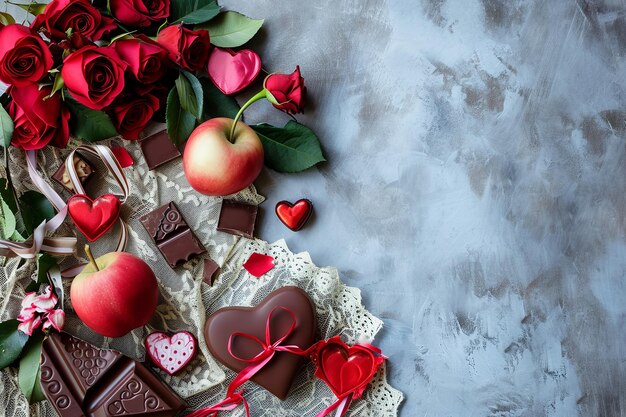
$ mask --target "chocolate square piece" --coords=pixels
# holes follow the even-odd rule
[[[78,175],[79,179],[82,184],[86,184],[89,178],[93,175],[94,171],[92,166],[86,160],[79,156],[76,153],[73,159],[74,165]],[[53,179],[61,185],[67,190],[74,193],[74,188],[66,171],[65,163],[63,163],[52,176]]]
[[[219,220],[216,230],[252,239],[254,234],[255,223],[258,210],[258,206],[231,200],[225,199],[222,203]]]
[[[141,149],[149,169],[152,170],[160,166],[181,156],[179,149],[173,144],[165,130],[148,137],[142,140],[140,144]]]
[[[212,286],[216,278],[217,273],[219,269],[219,265],[216,262],[209,258],[204,260],[203,281],[208,285]]]
[[[159,249],[162,254],[169,264],[173,267],[177,266],[187,261],[192,257],[206,252],[206,250],[198,240],[188,226],[175,203],[171,202],[141,217],[140,221]]]

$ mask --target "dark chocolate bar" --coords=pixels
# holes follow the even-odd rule
[[[253,238],[256,219],[258,210],[258,206],[235,201],[236,200],[225,199],[222,203],[220,214],[216,230],[252,239]]]
[[[164,257],[171,266],[175,267],[189,260],[194,256],[202,254],[207,251],[193,233],[179,211],[175,203],[171,202],[141,217],[140,220],[146,230],[153,240]]]
[[[219,265],[216,262],[209,258],[204,260],[203,281],[208,285],[212,286],[216,278],[217,273],[219,269]]]
[[[144,139],[140,142],[140,146],[148,167],[151,171],[152,170],[160,166],[181,156],[179,149],[173,144],[168,135],[166,130],[154,134]]]
[[[64,333],[51,333],[43,343],[41,365],[41,386],[46,397],[61,417],[81,417],[138,416],[171,417],[185,409],[185,404],[177,395],[154,374],[140,363],[116,351],[100,349],[86,342]]]
[[[79,156],[76,153],[73,159],[74,165],[80,181],[84,184],[90,179],[93,174],[94,170],[92,166],[86,160]],[[75,192],[73,185],[70,180],[69,176],[66,171],[65,163],[63,163],[52,176],[53,179],[67,190],[71,192]]]

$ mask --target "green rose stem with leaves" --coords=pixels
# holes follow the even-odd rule
[[[234,134],[236,126],[238,121],[241,117],[246,109],[255,102],[262,99],[267,98],[270,93],[265,89],[264,89],[249,99],[240,109],[236,115],[233,122],[228,138],[231,143],[234,141]]]

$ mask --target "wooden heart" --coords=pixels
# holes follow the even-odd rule
[[[88,240],[92,242],[98,239],[112,227],[119,217],[121,205],[119,200],[115,195],[107,194],[101,196],[94,200],[83,194],[75,194],[67,201],[68,213],[76,226],[85,236]]]
[[[316,329],[314,307],[307,294],[299,288],[288,286],[279,289],[271,293],[255,307],[227,307],[216,311],[207,319],[204,332],[209,350],[216,359],[237,373],[250,364],[236,359],[228,351],[229,336],[237,332],[252,335],[264,341],[268,317],[274,309],[270,323],[271,339],[273,343],[286,334],[293,322],[293,317],[286,311],[277,307],[283,307],[289,310],[295,315],[296,323],[292,333],[281,345],[294,345],[306,350],[314,343]],[[261,386],[280,399],[284,400],[304,358],[288,352],[276,352],[275,356],[250,380]],[[243,337],[233,338],[232,353],[241,358],[252,358],[263,350],[259,344]]]
[[[231,50],[214,47],[209,58],[208,69],[209,76],[218,89],[227,95],[233,95],[250,85],[258,75],[261,69],[261,61],[259,55],[251,50],[241,50],[236,52]]]
[[[187,365],[195,356],[197,351],[196,340],[190,332],[184,331],[175,333],[171,336],[162,332],[154,332],[147,336],[145,343],[146,351],[152,362],[168,374],[173,375],[177,373]]]
[[[311,216],[313,207],[311,202],[307,199],[301,199],[293,204],[287,201],[281,201],[277,203],[275,210],[277,217],[289,228],[294,231],[300,230],[306,223]]]
[[[377,365],[376,360],[372,352],[368,349],[358,345],[347,348],[337,343],[328,343],[318,352],[318,369],[323,374],[323,378],[327,383],[335,395],[340,398],[361,388],[371,380],[377,369]]]

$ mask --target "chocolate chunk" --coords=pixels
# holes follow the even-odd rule
[[[219,269],[219,265],[216,262],[209,258],[204,260],[203,281],[208,285],[212,286],[216,278],[216,274]]]
[[[207,251],[198,240],[188,226],[178,208],[173,201],[141,217],[140,221],[157,246],[164,257],[171,266],[174,267],[187,261],[195,255],[199,255]]]
[[[219,231],[228,233],[252,239],[254,234],[255,223],[258,210],[257,206],[244,203],[233,200],[224,199],[222,203],[217,229]]]
[[[100,349],[86,342],[64,333],[51,333],[43,343],[41,369],[41,386],[46,397],[61,417],[72,417],[76,416],[99,417],[134,415],[146,415],[158,417],[174,416],[185,408],[185,404],[172,390],[140,363],[115,351]]]
[[[141,149],[149,169],[152,170],[160,166],[181,156],[179,149],[173,144],[168,135],[166,130],[154,134],[142,140],[140,144]]]
[[[297,287],[287,286],[270,293],[257,307],[227,307],[218,310],[207,319],[204,331],[205,340],[212,355],[223,364],[238,373],[251,364],[236,359],[229,352],[229,339],[233,333],[245,333],[265,341],[266,325],[269,314],[278,306],[288,308],[295,316],[296,324],[291,334],[283,341],[282,345],[294,345],[304,349],[309,348],[315,340],[316,324],[313,304],[306,293]],[[284,400],[300,366],[303,362],[303,358],[288,352],[278,352],[251,380],[262,386],[278,398]],[[286,334],[293,322],[292,316],[284,309],[276,309],[272,315],[270,323],[271,338],[272,343]],[[246,359],[255,357],[262,351],[262,347],[257,343],[243,337],[235,337],[232,342],[232,353],[240,358]]]
[[[76,154],[73,159],[74,165],[81,183],[85,184],[89,179],[93,175],[94,171],[93,167],[84,159]],[[63,163],[52,176],[53,179],[61,185],[67,190],[71,192],[75,192],[74,187],[70,180],[68,173],[66,171],[65,163]]]

